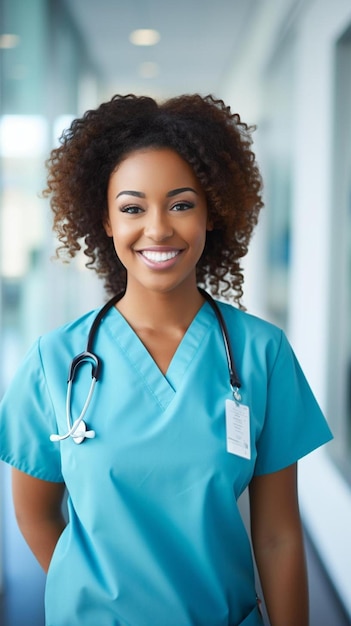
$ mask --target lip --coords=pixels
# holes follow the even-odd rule
[[[154,246],[136,250],[137,255],[146,266],[152,269],[162,270],[170,268],[178,262],[179,257],[182,253],[182,249],[166,246]]]

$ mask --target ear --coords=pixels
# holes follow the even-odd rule
[[[209,231],[213,231],[214,227],[212,219],[208,218],[207,217],[206,230]]]
[[[103,226],[107,236],[109,237],[113,237],[113,234],[110,221],[108,214],[104,219],[103,222]]]

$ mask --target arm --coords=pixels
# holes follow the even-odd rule
[[[20,530],[33,553],[45,571],[47,571],[57,542],[66,524],[62,512],[62,504],[65,488],[64,483],[54,483],[38,479],[13,468],[12,473],[12,481],[13,497],[16,517]]]
[[[308,597],[307,578],[302,530],[298,506],[297,493],[297,466],[295,464],[287,468],[272,474],[254,477],[249,487],[250,499],[252,543],[268,615],[272,626],[308,626]]]

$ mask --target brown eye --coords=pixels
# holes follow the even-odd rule
[[[130,214],[137,214],[143,212],[143,210],[142,208],[135,205],[126,205],[128,206],[123,206],[120,208],[120,212]]]
[[[190,202],[178,202],[172,206],[171,210],[173,211],[173,210],[177,212],[180,211],[185,211],[194,207],[194,204]]]

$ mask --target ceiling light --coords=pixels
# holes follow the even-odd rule
[[[140,64],[139,69],[139,73],[142,78],[148,79],[155,78],[159,73],[159,67],[157,63],[153,62],[144,62]]]
[[[138,29],[131,32],[129,38],[130,42],[138,46],[150,46],[154,45],[158,43],[160,39],[160,35],[158,31],[153,29]]]
[[[18,46],[20,42],[20,38],[18,35],[14,34],[0,34],[0,48],[3,49],[9,49],[14,48]]]

